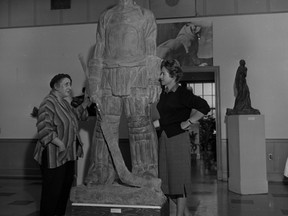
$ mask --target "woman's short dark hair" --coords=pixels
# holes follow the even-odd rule
[[[65,74],[58,74],[56,75],[51,79],[50,84],[51,89],[54,89],[54,85],[60,83],[61,80],[65,78],[68,78],[70,81],[72,85],[72,80],[70,76],[71,75]]]
[[[175,76],[176,80],[175,78],[176,83],[178,83],[182,77],[183,75],[183,71],[182,71],[180,63],[175,59],[170,59],[172,60],[163,60],[161,63],[161,70],[164,66],[167,69],[170,76],[170,77],[174,78]]]

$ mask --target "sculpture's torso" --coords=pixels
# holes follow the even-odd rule
[[[126,66],[138,66],[143,65],[146,56],[145,43],[145,32],[143,32],[145,28],[144,25],[147,20],[142,12],[143,11],[137,6],[128,8],[123,11],[123,8],[121,11],[117,10],[117,7],[112,9],[108,11],[104,19],[105,37],[105,46],[103,58],[105,67],[109,67]]]

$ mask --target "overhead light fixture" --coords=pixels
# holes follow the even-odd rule
[[[172,7],[175,6],[179,3],[179,0],[166,0],[166,4]]]
[[[71,0],[51,0],[51,10],[67,9],[70,9],[71,7]]]

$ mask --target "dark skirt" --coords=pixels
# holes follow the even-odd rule
[[[191,194],[191,166],[190,141],[188,132],[182,133],[178,135],[168,138],[165,132],[163,131],[160,137],[159,142],[159,176],[162,181],[162,189],[164,194],[171,195],[176,195]]]

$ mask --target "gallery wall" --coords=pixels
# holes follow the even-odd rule
[[[49,91],[49,81],[55,73],[68,73],[72,76],[75,95],[80,94],[85,77],[77,56],[81,52],[85,57],[95,42],[96,24],[77,25],[6,29],[0,29],[0,99],[1,103],[0,122],[0,138],[34,138],[36,130],[35,126],[36,120],[30,116],[33,106],[38,106],[43,98]],[[247,83],[250,89],[251,98],[253,107],[259,109],[265,117],[266,138],[287,138],[287,127],[288,117],[285,112],[288,106],[287,94],[288,90],[287,84],[288,78],[287,68],[288,58],[288,44],[287,40],[288,30],[285,26],[288,18],[288,14],[272,14],[201,18],[213,22],[213,51],[214,65],[220,66],[221,117],[222,139],[226,139],[226,129],[225,118],[226,108],[232,108],[234,103],[233,83],[239,60],[245,59],[248,69]],[[198,19],[189,19],[179,20],[162,20],[157,23],[172,22],[200,21]]]
[[[98,20],[101,12],[108,7],[116,4],[119,0],[97,0],[70,0],[71,4],[69,9],[51,9],[51,0],[0,0],[0,28],[7,28],[50,25],[61,25],[87,23],[96,23]],[[218,16],[229,15],[270,13],[287,12],[288,10],[288,2],[284,0],[267,0],[263,1],[255,0],[189,0],[176,0],[171,1],[165,0],[133,0],[139,5],[153,11],[157,19],[186,17],[197,16],[203,17],[212,16]]]
[[[88,26],[82,25],[80,26],[72,26],[28,28],[21,28],[0,30],[0,59],[1,71],[0,75],[1,101],[1,111],[0,118],[1,138],[33,138],[35,134],[35,128],[36,120],[30,116],[30,114],[34,106],[38,107],[41,101],[50,91],[49,83],[52,77],[58,73],[68,73],[72,75],[74,92],[76,95],[81,93],[81,90],[85,77],[78,59],[78,54],[81,53],[85,54],[93,44],[93,37],[95,34],[95,26]]]
[[[226,125],[224,122],[225,118],[226,108],[232,108],[235,100],[232,89],[236,71],[240,59],[245,59],[248,70],[247,80],[250,90],[250,94],[253,107],[259,109],[261,113],[265,116],[265,131],[266,139],[274,139],[287,138],[287,120],[286,109],[288,106],[287,84],[288,78],[287,68],[288,60],[288,44],[287,40],[288,30],[285,26],[288,16],[288,14],[267,14],[265,15],[233,16],[228,18],[222,17],[213,19],[213,30],[214,34],[213,39],[214,64],[220,66],[220,80],[222,127],[223,138],[226,138]]]
[[[288,59],[288,47],[287,38],[288,29],[284,27],[288,17],[287,13],[281,14],[243,15],[236,16],[222,17],[196,18],[191,20],[195,22],[207,22],[212,21],[213,25],[213,61],[215,66],[220,66],[220,85],[221,125],[222,139],[227,139],[225,117],[227,108],[233,108],[235,99],[233,91],[233,85],[236,72],[240,59],[245,59],[248,70],[247,81],[250,90],[250,94],[253,107],[260,110],[261,114],[265,115],[265,133],[266,139],[283,139],[287,138],[287,125],[286,127],[287,118],[284,112],[288,106],[287,95],[286,93],[288,89],[286,84],[288,79],[287,67]],[[177,22],[187,21],[187,19],[177,19]],[[161,21],[161,23],[168,21]]]

